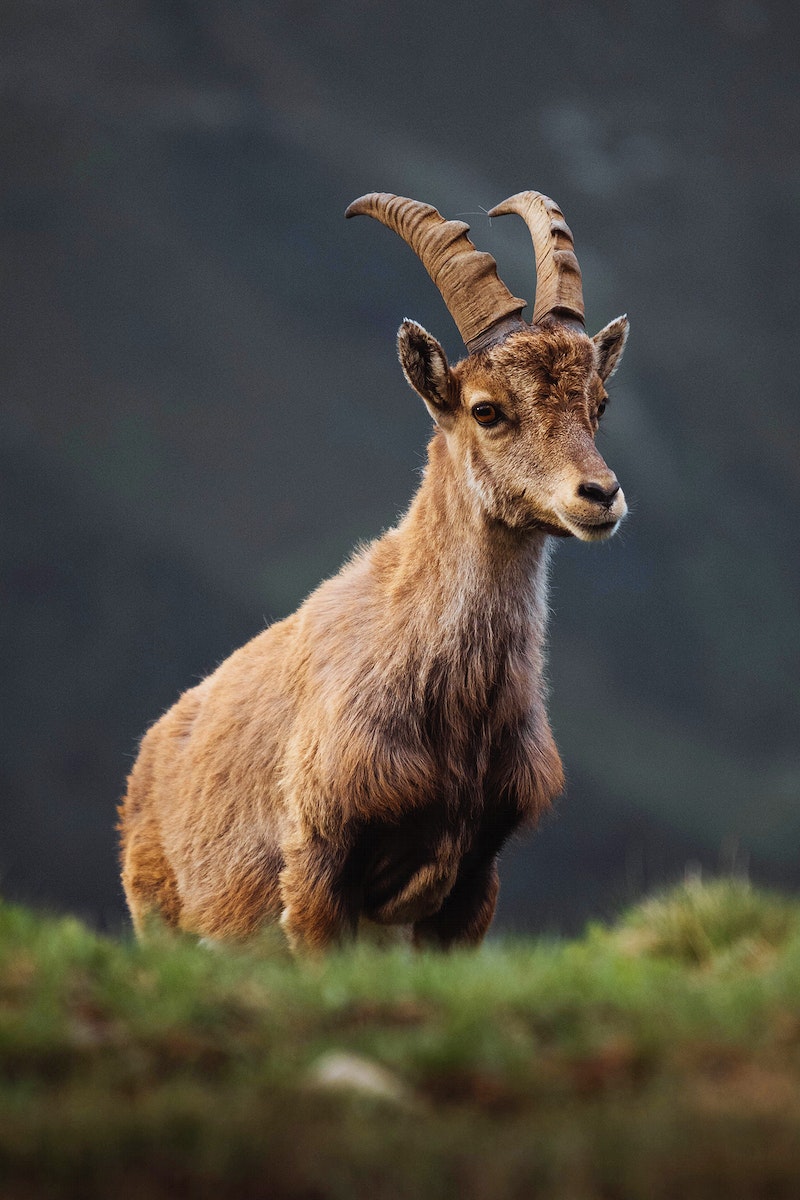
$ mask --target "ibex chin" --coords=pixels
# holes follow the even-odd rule
[[[293,951],[322,950],[354,934],[361,920],[410,927],[416,946],[480,943],[492,919],[498,891],[497,854],[515,829],[533,824],[563,788],[562,768],[546,714],[543,674],[548,549],[554,536],[599,541],[612,536],[627,511],[623,492],[593,443],[608,398],[604,386],[620,360],[629,326],[621,316],[591,338],[585,333],[581,278],[570,231],[555,203],[538,192],[521,192],[489,213],[522,215],[533,237],[538,283],[531,325],[520,316],[526,301],[513,297],[498,277],[494,258],[475,249],[462,222],[444,220],[433,207],[391,194],[370,194],[354,202],[345,214],[374,216],[409,243],[438,286],[469,352],[452,367],[438,341],[412,320],[403,321],[397,339],[405,378],[423,399],[435,423],[424,478],[405,517],[311,594],[296,613],[264,630],[180,699],[145,735],[121,810],[123,885],[137,932],[154,912],[168,924],[210,939],[241,939],[279,918]]]

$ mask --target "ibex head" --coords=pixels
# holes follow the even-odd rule
[[[537,290],[531,325],[521,318],[526,301],[512,296],[499,278],[493,256],[477,251],[466,235],[469,227],[462,222],[445,220],[433,207],[387,193],[372,193],[350,204],[345,216],[371,215],[396,231],[415,251],[438,287],[467,347],[468,357],[451,367],[439,342],[414,321],[404,320],[398,335],[399,357],[408,382],[422,397],[463,470],[463,474],[486,513],[514,529],[538,528],[557,535],[597,541],[613,535],[628,510],[619,483],[593,444],[608,399],[604,385],[619,364],[629,329],[626,317],[617,318],[590,339],[585,332],[581,278],[570,231],[554,201],[536,192],[521,192],[490,211],[490,217],[515,212],[524,218],[532,234],[537,268]]]

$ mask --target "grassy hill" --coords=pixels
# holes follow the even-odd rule
[[[145,946],[98,936],[73,919],[51,919],[14,906],[0,906],[0,1190],[4,1200],[38,1197],[292,1197],[298,1200],[546,1197],[550,1200],[796,1196],[800,1187],[800,904],[729,879],[706,884],[695,881],[638,906],[612,927],[593,927],[576,941],[494,941],[476,953],[430,956],[366,945],[323,961],[296,965],[272,936],[245,950],[223,954],[160,935]]]

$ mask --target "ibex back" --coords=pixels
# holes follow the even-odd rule
[[[357,554],[289,617],[267,628],[181,698],[145,735],[121,810],[123,881],[135,927],[140,933],[150,912],[174,926],[214,939],[241,939],[279,918],[293,950],[323,949],[354,934],[361,920],[411,927],[416,945],[476,944],[483,938],[496,908],[498,852],[515,828],[533,824],[564,786],[560,760],[547,721],[543,679],[548,549],[554,536],[596,541],[612,535],[627,511],[623,492],[593,443],[608,398],[604,386],[622,354],[629,324],[622,316],[591,338],[585,333],[581,280],[569,230],[553,201],[533,191],[514,196],[489,214],[519,213],[533,234],[538,283],[531,325],[520,316],[525,303],[505,289],[491,256],[474,250],[464,223],[444,220],[433,207],[389,194],[370,194],[352,204],[346,215],[370,214],[401,235],[416,252],[442,293],[469,353],[451,367],[440,344],[416,322],[404,320],[398,335],[399,357],[408,382],[421,395],[435,423],[424,480],[400,524]]]

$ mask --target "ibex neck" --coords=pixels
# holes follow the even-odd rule
[[[406,516],[398,529],[399,555],[396,565],[396,595],[411,594],[429,619],[434,618],[440,627],[462,622],[474,631],[483,622],[488,630],[499,622],[521,624],[542,636],[544,631],[546,563],[549,538],[540,531],[516,531],[487,516],[477,498],[451,458],[444,435],[436,433],[429,446],[429,459],[423,482]]]

